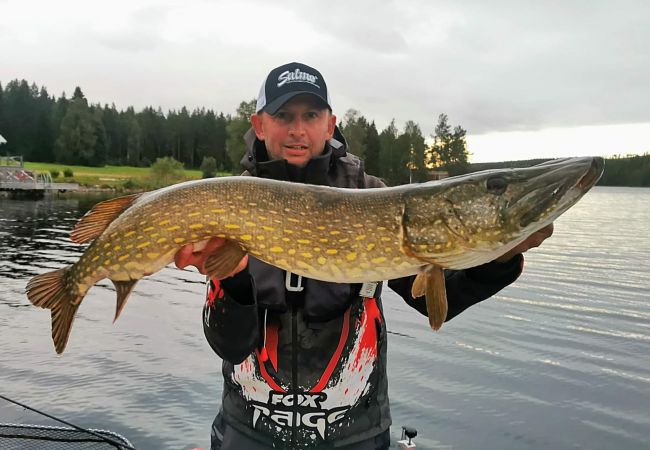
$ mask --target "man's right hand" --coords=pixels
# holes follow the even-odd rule
[[[225,245],[226,239],[222,238],[212,238],[208,240],[185,245],[179,249],[175,255],[174,260],[177,267],[182,269],[190,265],[195,266],[202,274],[207,275],[205,268],[205,262],[213,253],[217,253],[221,246]],[[245,255],[237,266],[229,276],[231,277],[245,269],[248,263],[248,255]]]

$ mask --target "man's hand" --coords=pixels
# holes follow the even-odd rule
[[[182,269],[189,265],[195,266],[202,274],[207,275],[205,268],[205,263],[209,256],[219,251],[220,247],[224,245],[226,240],[222,238],[212,238],[209,240],[186,245],[180,248],[175,255],[174,261],[177,267]],[[233,272],[228,276],[231,277],[245,269],[248,263],[248,254],[242,258],[242,259]]]
[[[494,260],[497,262],[504,263],[510,261],[515,255],[523,253],[532,248],[539,247],[543,241],[550,237],[553,233],[553,224],[550,224],[534,233],[521,243],[500,257]]]

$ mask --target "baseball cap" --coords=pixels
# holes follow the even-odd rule
[[[269,114],[274,114],[287,102],[292,98],[298,95],[305,94],[312,94],[324,102],[331,111],[329,95],[325,81],[321,73],[317,70],[307,65],[301,63],[293,62],[278,67],[274,69],[268,74],[261,87],[258,97],[256,107],[256,113],[263,111]]]

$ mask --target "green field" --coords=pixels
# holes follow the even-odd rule
[[[90,188],[99,188],[123,190],[145,190],[160,187],[160,182],[152,178],[150,168],[146,167],[116,166],[92,167],[68,165],[53,163],[25,162],[25,168],[40,173],[58,171],[60,175],[52,181],[77,183],[82,186]],[[201,178],[202,174],[200,170],[184,170],[183,178],[175,181],[181,181]],[[73,177],[63,177],[66,169],[72,170]]]

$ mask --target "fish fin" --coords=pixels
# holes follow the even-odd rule
[[[413,298],[421,297],[426,294],[426,283],[427,275],[424,271],[417,274],[415,279],[411,288],[411,294]]]
[[[448,304],[446,292],[444,272],[442,267],[432,265],[427,270],[426,275],[426,298],[427,312],[430,326],[434,330],[439,330],[447,318],[448,308]]]
[[[101,234],[115,218],[116,218],[134,202],[143,193],[138,193],[101,202],[97,204],[76,223],[71,233],[70,237],[73,242],[79,244],[89,242]]]
[[[119,317],[134,287],[139,280],[133,280],[121,281],[111,280],[115,287],[117,295],[116,311],[113,323],[115,323]]]
[[[75,315],[83,296],[71,289],[68,279],[69,267],[54,271],[35,276],[28,283],[26,289],[27,296],[31,303],[38,307],[50,309],[52,322],[52,337],[57,354],[63,353],[67,344]]]
[[[237,242],[227,239],[223,246],[222,246],[206,260],[204,268],[207,273],[211,278],[218,279],[222,279],[228,277],[236,268],[246,253]]]

